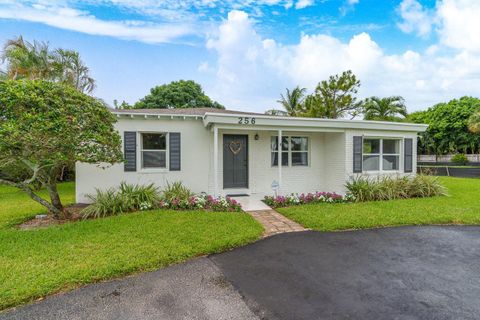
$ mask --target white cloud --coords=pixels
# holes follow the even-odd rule
[[[40,23],[59,28],[95,35],[110,36],[125,39],[132,39],[142,41],[148,43],[155,43],[170,42],[180,37],[197,33],[194,27],[188,24],[177,24],[169,23],[159,24],[147,23],[139,21],[109,21],[101,20],[86,12],[67,7],[37,3],[30,6],[21,4],[15,4],[8,6],[0,7],[0,18],[21,20]]]
[[[295,4],[295,8],[298,9],[302,9],[313,5],[314,4],[314,0],[298,0]]]
[[[360,97],[400,95],[405,97],[410,111],[430,106],[435,103],[464,95],[480,94],[480,89],[477,85],[480,81],[480,56],[464,51],[453,52],[440,46],[433,46],[422,52],[408,50],[401,54],[393,55],[386,54],[378,44],[366,33],[359,33],[346,42],[331,36],[322,34],[302,35],[298,44],[284,45],[271,39],[262,39],[255,30],[255,25],[245,12],[236,11],[230,13],[227,20],[220,26],[218,34],[209,40],[207,46],[218,54],[218,62],[215,66],[217,81],[215,86],[208,88],[211,94],[231,108],[243,108],[260,111],[274,107],[279,95],[286,88],[298,85],[307,87],[311,93],[319,81],[326,79],[330,75],[350,69],[363,81],[360,91]]]
[[[341,15],[345,15],[350,11],[354,10],[355,5],[356,5],[361,1],[357,0],[345,0],[343,5],[341,6],[339,10]]]
[[[438,31],[442,44],[454,48],[477,52],[480,51],[480,38],[478,34],[480,30],[480,1],[476,0],[443,0],[437,5]]]
[[[403,0],[399,6],[398,11],[403,20],[398,26],[403,32],[408,33],[416,32],[419,36],[426,36],[430,34],[433,22],[432,13],[425,9],[418,1],[414,0]]]
[[[53,27],[80,32],[88,34],[108,36],[131,40],[136,40],[148,43],[185,42],[181,38],[189,36],[204,36],[209,33],[212,26],[216,26],[222,14],[236,8],[249,11],[252,16],[261,17],[265,6],[283,6],[285,10],[292,6],[292,0],[197,0],[161,0],[86,0],[81,2],[82,11],[78,9],[80,2],[76,0],[60,0],[56,1],[40,0],[0,0],[0,19],[13,19],[45,24]],[[84,7],[93,10],[99,6],[106,6],[113,11],[117,10],[125,14],[134,14],[139,17],[136,21],[102,19],[88,12]],[[299,0],[306,3],[313,3],[313,0]]]

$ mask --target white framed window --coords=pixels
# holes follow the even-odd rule
[[[167,166],[167,133],[156,133],[147,132],[143,133],[140,133],[141,158],[141,162],[142,168],[147,169],[165,169]]]
[[[400,139],[388,138],[363,138],[363,171],[398,171],[400,164]]]
[[[283,136],[281,145],[282,159],[282,166],[308,166],[308,137],[294,136]],[[279,153],[278,142],[278,136],[271,136],[271,166],[278,166],[278,157]]]

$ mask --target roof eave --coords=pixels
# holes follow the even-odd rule
[[[251,116],[248,118],[255,118],[255,123],[256,125],[284,127],[304,127],[348,129],[359,129],[380,130],[397,131],[420,132],[425,132],[429,125],[424,124],[404,123],[380,121],[356,120],[334,119],[307,118],[295,117],[285,117],[262,115],[257,116]],[[238,125],[238,118],[245,118],[246,114],[229,114],[207,113],[203,116],[203,122],[206,127],[212,124],[223,124]]]

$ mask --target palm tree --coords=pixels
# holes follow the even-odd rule
[[[8,61],[6,74],[9,79],[20,79],[24,78],[32,80],[39,79],[49,79],[53,76],[54,70],[51,60],[51,54],[47,43],[35,41],[32,43],[25,41],[21,36],[16,39],[7,40],[1,58],[2,62]]]
[[[396,121],[400,121],[407,116],[407,110],[403,98],[399,96],[394,96],[390,97],[381,98],[377,97],[373,97],[367,98],[363,103],[364,120],[373,120]]]
[[[89,74],[89,69],[82,61],[78,52],[72,50],[58,49],[54,51],[53,58],[57,71],[56,80],[72,86],[80,91],[89,93],[93,91],[95,87],[95,81]]]
[[[480,111],[477,111],[469,118],[468,122],[468,126],[469,130],[473,133],[480,133]]]
[[[89,69],[82,61],[78,52],[71,50],[57,49],[52,51],[47,43],[35,41],[32,43],[25,41],[21,36],[15,39],[7,40],[1,58],[2,62],[7,62],[6,77],[13,80],[20,79],[31,79],[29,80],[42,79],[57,82],[61,82],[72,86],[80,91],[89,93],[93,91],[95,87],[95,80],[89,74]]]
[[[298,86],[292,90],[286,89],[286,95],[281,94],[281,99],[277,101],[283,106],[288,116],[297,116],[303,112],[303,105],[305,97],[306,88],[301,88]]]

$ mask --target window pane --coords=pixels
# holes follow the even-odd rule
[[[363,171],[377,171],[380,169],[379,166],[379,160],[380,156],[364,156],[363,159]]]
[[[165,168],[166,166],[166,152],[164,151],[143,151],[142,154],[143,167],[146,168]]]
[[[271,151],[277,151],[278,149],[278,136],[273,136],[275,137],[271,137]],[[288,151],[288,137],[282,137],[282,150],[287,151]]]
[[[272,152],[271,155],[271,160],[272,166],[277,166],[278,164],[278,152]],[[288,166],[288,152],[282,152],[282,166]]]
[[[308,164],[308,152],[292,152],[292,166],[307,166]]]
[[[372,154],[380,153],[380,140],[378,139],[364,139],[363,142],[363,153],[366,154]]]
[[[289,138],[287,137],[282,137],[282,149],[283,151],[287,151],[289,150],[288,143]]]
[[[382,166],[383,164],[383,170],[398,170],[399,168],[399,156],[383,156],[383,161]]]
[[[166,134],[148,133],[143,133],[142,136],[143,149],[150,150],[166,150]]]
[[[308,149],[308,138],[306,137],[291,137],[291,150],[294,151],[307,151]]]
[[[383,153],[386,154],[398,154],[399,152],[399,140],[384,139],[383,142]]]
[[[278,137],[273,136],[272,138],[271,136],[271,151],[277,151],[278,149]]]

